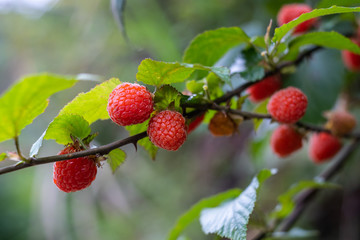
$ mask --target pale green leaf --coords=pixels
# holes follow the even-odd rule
[[[155,159],[158,149],[149,139],[150,138],[146,137],[138,141],[137,144],[143,147],[149,154],[153,160]],[[134,135],[142,132],[147,131],[149,120],[148,120],[144,122],[143,123],[129,126],[124,127],[129,131],[130,136],[131,135]]]
[[[167,62],[157,61],[150,59],[144,59],[141,63],[138,68],[138,72],[136,75],[137,80],[150,85],[159,86],[165,84],[170,84],[184,81],[196,70],[202,70],[212,72],[222,79],[226,82],[230,82],[230,72],[228,68],[222,67],[211,67],[203,66],[199,64],[190,64],[174,62]]]
[[[54,139],[57,143],[65,145],[72,142],[71,135],[79,139],[82,139],[86,137],[91,133],[91,129],[88,122],[80,115],[72,114],[61,114],[52,121],[49,126],[43,139]]]
[[[20,135],[22,129],[26,126],[32,123],[37,116],[44,112],[48,104],[48,98],[55,93],[71,87],[76,83],[76,80],[67,77],[47,74],[41,74],[39,75],[29,76],[22,79],[0,97],[0,113],[1,117],[0,126],[1,129],[0,134],[0,142],[14,138]]]
[[[103,120],[110,118],[106,109],[109,96],[112,91],[115,87],[121,83],[117,78],[113,78],[100,84],[95,87],[86,93],[81,93],[74,99],[69,103],[60,111],[59,115],[66,114],[74,114],[82,116],[86,121],[90,124],[100,119]]]
[[[293,186],[286,192],[278,197],[279,204],[276,208],[271,214],[272,217],[277,219],[281,219],[287,217],[293,210],[295,206],[294,198],[297,194],[303,190],[311,188],[321,189],[326,188],[339,188],[339,185],[334,184],[326,182],[306,181],[302,181],[297,183]]]
[[[302,14],[302,15],[286,24],[282,25],[282,26],[275,29],[274,37],[273,37],[272,41],[274,42],[278,42],[291,30],[303,22],[304,22],[310,19],[322,16],[334,14],[345,13],[356,12],[360,12],[360,7],[351,7],[331,6],[333,7],[322,9],[315,9],[311,12]]]
[[[224,201],[233,198],[237,197],[241,193],[241,189],[232,189],[225,192],[220,193],[210,197],[202,199],[194,205],[187,211],[182,215],[179,217],[175,225],[171,230],[168,236],[168,240],[177,240],[181,233],[185,230],[187,226],[200,217],[200,214],[203,209],[206,208],[216,207]]]
[[[347,50],[353,52],[357,54],[360,54],[360,47],[349,39],[338,33],[333,31],[334,32],[316,32],[304,34],[295,38],[289,43],[290,51],[296,51],[302,46],[310,44],[329,48],[333,48],[341,50]]]
[[[33,142],[33,144],[32,147],[31,147],[29,155],[30,157],[34,157],[38,155],[39,151],[42,146],[43,140],[46,133],[46,129],[34,144]]]
[[[7,158],[7,154],[5,153],[0,153],[0,162],[6,159]]]
[[[185,51],[183,61],[187,63],[196,63],[201,64],[207,66],[213,66],[227,51],[236,46],[242,43],[247,43],[251,40],[242,29],[238,27],[225,27],[214,30],[206,31],[200,34],[193,39],[190,44]]]
[[[247,225],[249,221],[250,216],[254,208],[257,198],[258,190],[261,186],[264,181],[272,175],[276,173],[276,170],[269,170],[265,169],[260,172],[252,181],[248,187],[235,199],[224,204],[218,207],[213,208],[205,209],[201,212],[200,221],[202,228],[203,232],[207,234],[213,233],[218,235],[222,237],[229,238],[233,240],[246,240]]]
[[[114,149],[107,155],[108,157],[107,161],[109,164],[113,173],[114,173],[119,166],[124,163],[126,158],[126,154],[123,150],[119,149]]]

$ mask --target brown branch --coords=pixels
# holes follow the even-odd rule
[[[147,137],[147,132],[144,132],[137,134],[122,140],[116,141],[112,143],[95,148],[83,151],[68,154],[51,156],[38,158],[30,158],[25,162],[20,162],[14,165],[4,167],[0,169],[0,175],[29,167],[48,163],[65,160],[82,157],[86,156],[97,155],[101,156],[107,154],[111,151],[122,146],[129,144],[135,144],[141,139]]]

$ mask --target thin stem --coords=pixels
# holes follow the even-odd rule
[[[15,143],[15,145],[17,153],[21,160],[26,161],[27,161],[25,157],[22,155],[20,147],[19,140],[18,136],[17,135],[14,139]]]

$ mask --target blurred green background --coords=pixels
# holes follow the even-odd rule
[[[208,132],[205,125],[189,136],[188,140],[178,152],[160,151],[154,163],[141,148],[137,153],[132,146],[125,147],[128,157],[126,163],[113,175],[106,164],[98,172],[97,180],[88,189],[70,194],[61,193],[52,182],[52,164],[30,168],[0,176],[0,239],[126,239],[155,240],[164,239],[179,215],[201,198],[234,187],[244,188],[259,169],[270,167],[279,168],[279,173],[268,181],[263,189],[257,211],[252,216],[258,221],[276,205],[276,196],[285,191],[294,181],[310,179],[327,166],[314,166],[307,158],[306,148],[284,160],[275,156],[268,147],[269,131],[276,127],[265,122],[257,133],[253,132],[251,122],[240,125],[239,134],[228,138],[214,138]],[[146,57],[166,61],[181,61],[182,53],[191,39],[203,31],[223,26],[241,26],[250,36],[263,35],[270,18],[274,19],[281,5],[291,1],[269,0],[135,0],[126,2],[125,25],[131,44],[126,43],[113,18],[110,8],[110,1],[100,0],[87,1],[51,0],[0,0],[0,93],[4,92],[9,86],[24,75],[42,72],[49,72],[68,75],[82,73],[98,74],[104,78],[117,77],[122,81],[134,82],[138,64]],[[341,191],[327,190],[312,207],[316,209],[300,224],[305,228],[319,228],[321,239],[360,239],[356,228],[360,222],[360,190],[358,168],[360,164],[353,160],[351,167],[346,168],[339,180],[347,186]],[[317,123],[323,122],[321,111],[332,107],[347,75],[341,61],[339,51],[323,51],[301,66],[299,72],[287,79],[286,84],[299,86],[309,95],[312,102],[310,111],[305,120]],[[74,88],[54,95],[47,110],[22,132],[20,139],[23,152],[27,153],[32,145],[63,106],[80,92],[89,90],[96,83],[89,81],[80,81]],[[127,136],[125,130],[108,121],[93,124],[93,131],[101,133],[95,142],[98,146]],[[199,223],[194,223],[186,232],[191,239],[214,239],[202,234]],[[46,141],[40,156],[56,154],[62,147],[51,141]],[[13,142],[0,143],[0,151],[14,151]],[[330,83],[332,87],[320,94],[316,90]],[[305,1],[314,7],[321,1]],[[1,166],[13,164],[6,160]],[[353,5],[359,2],[346,1]]]

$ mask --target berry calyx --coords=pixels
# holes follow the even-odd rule
[[[302,147],[302,135],[295,130],[294,128],[289,125],[281,125],[273,132],[271,137],[270,142],[271,147],[275,154],[276,154],[280,157],[284,157],[288,156]]]
[[[267,106],[267,109],[274,119],[281,123],[291,124],[296,122],[301,119],[304,115],[306,111],[308,101],[306,96],[300,89],[293,87],[288,87],[277,92],[271,97]]]
[[[354,53],[347,50],[343,50],[342,53],[342,59],[344,64],[346,68],[352,71],[360,71],[360,55]],[[360,46],[360,40],[353,38],[352,37],[351,41],[359,46]]]
[[[197,117],[191,122],[190,123],[188,126],[188,128],[187,133],[189,134],[197,128],[202,122],[205,116],[205,114],[203,114]]]
[[[187,127],[185,123],[185,119],[180,113],[175,111],[166,110],[162,111],[151,118],[148,127],[147,131],[150,141],[155,145],[166,150],[175,151],[179,149],[185,141],[187,137]]]
[[[270,76],[255,84],[248,88],[247,91],[250,94],[249,99],[253,102],[259,102],[269,97],[274,93],[281,88],[281,82],[280,75],[273,75],[275,76]]]
[[[122,83],[115,88],[111,93],[108,100],[107,110],[112,121],[122,126],[126,126],[141,123],[147,120],[150,116],[153,110],[154,105],[152,96],[150,92],[145,87],[135,83]]]
[[[338,138],[335,137],[328,133],[322,132],[321,133],[313,134],[310,139],[309,148],[309,155],[312,160],[316,163],[322,163],[336,155],[341,148],[341,143]]]
[[[237,122],[232,119],[229,115],[223,112],[217,112],[212,118],[209,123],[208,128],[212,135],[215,136],[229,136],[233,135],[236,131],[238,126]]]
[[[338,110],[334,111],[326,112],[324,115],[328,120],[326,124],[325,125],[326,128],[330,130],[333,135],[339,136],[350,133],[355,127],[356,125],[356,119],[353,115],[348,112],[344,110]]]
[[[309,5],[305,4],[294,3],[292,4],[287,4],[282,6],[278,13],[277,17],[277,21],[280,26],[289,22],[297,18],[304,13],[310,12],[313,10],[312,9]],[[295,28],[293,33],[298,34],[306,32],[309,29],[317,22],[316,18],[314,18],[306,21],[300,24]]]
[[[73,192],[81,190],[88,187],[95,180],[97,172],[97,168],[94,159],[87,157],[81,157],[63,161],[55,162],[53,168],[53,180],[57,187],[61,190],[65,192]],[[58,153],[58,155],[73,153],[79,151],[73,146],[68,146]]]

